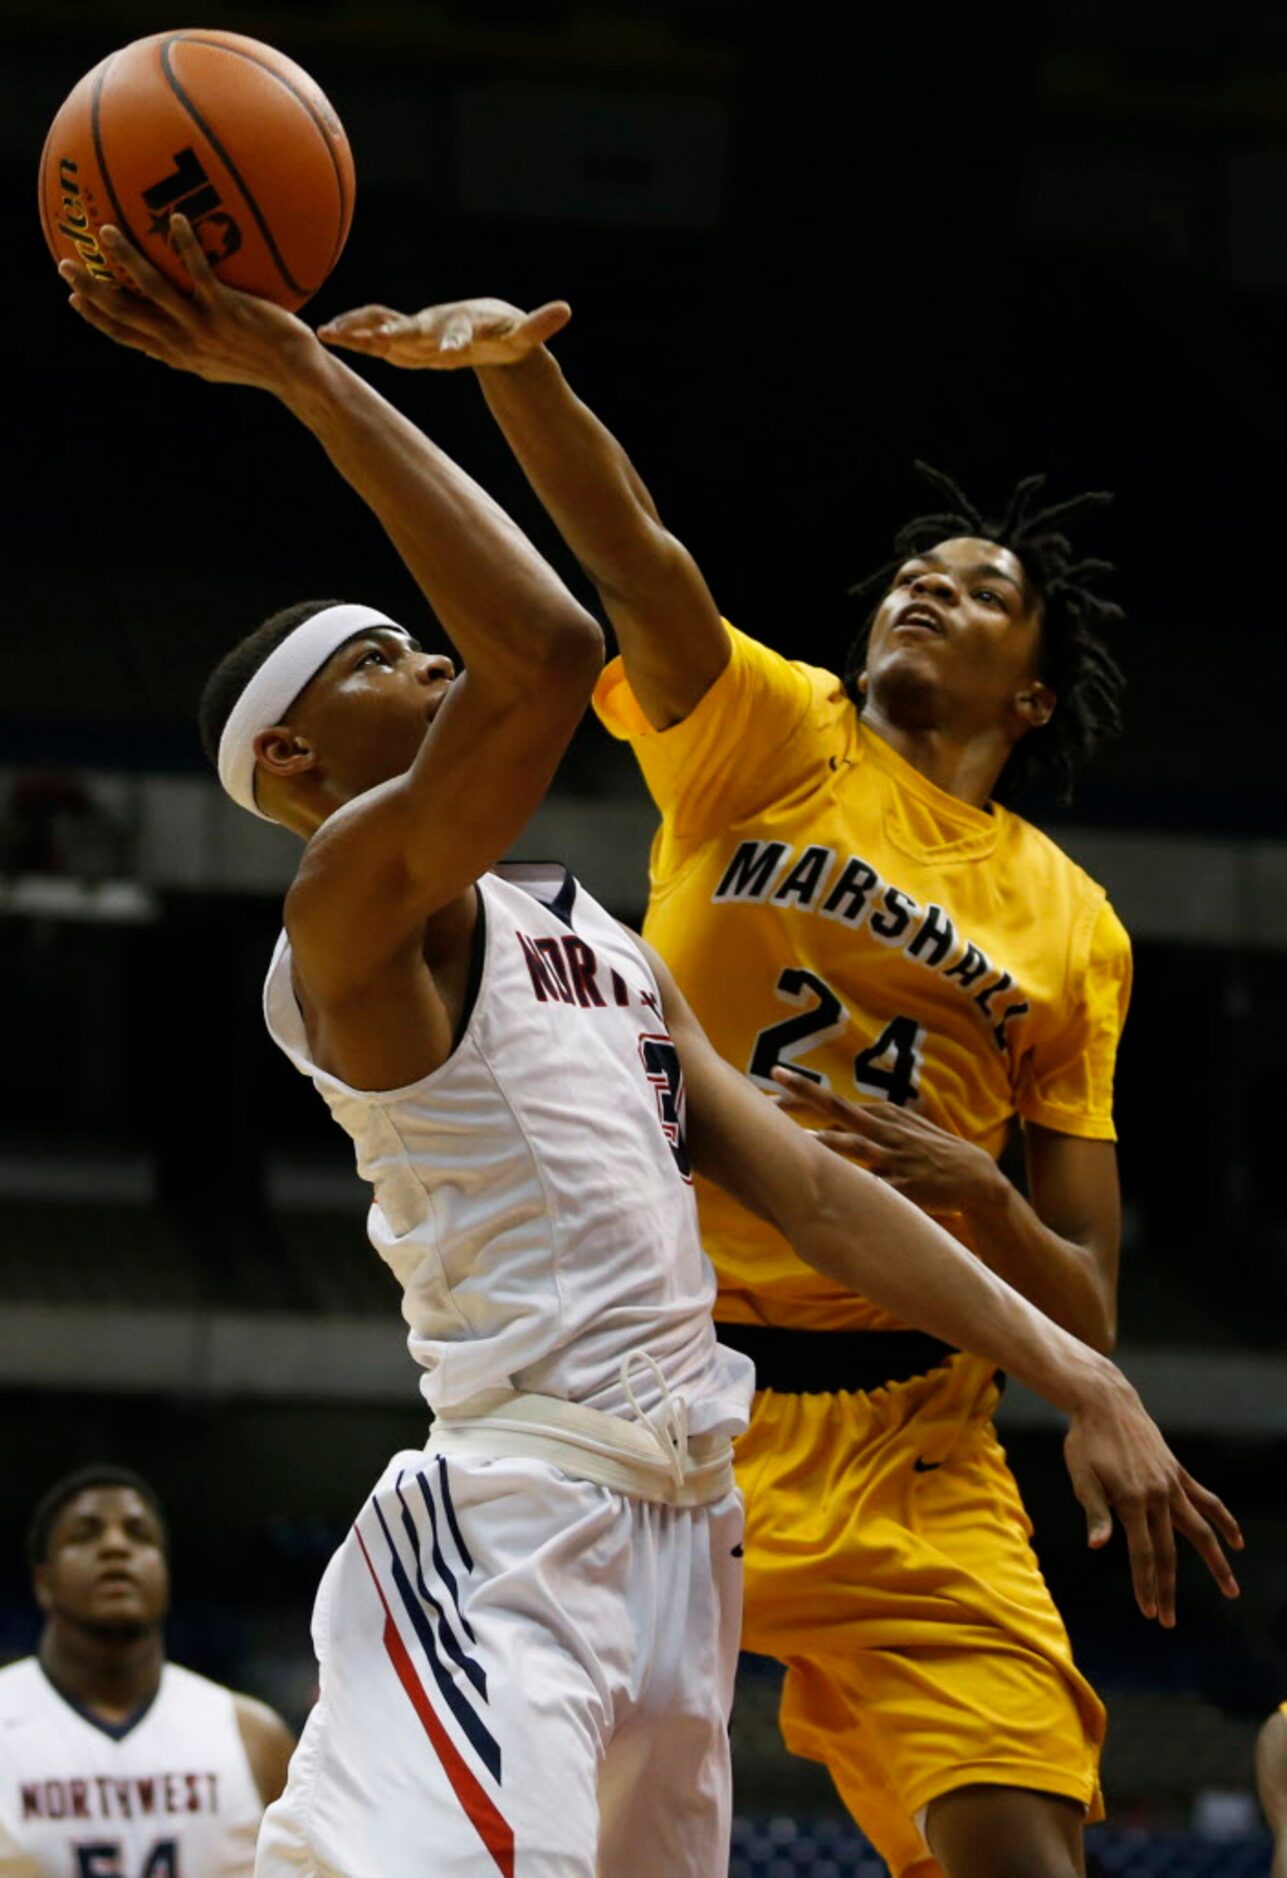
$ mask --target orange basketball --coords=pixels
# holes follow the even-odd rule
[[[100,225],[112,222],[177,285],[188,280],[169,243],[169,218],[177,209],[187,216],[218,275],[226,283],[296,310],[318,290],[337,261],[349,231],[354,201],[354,168],[345,130],[321,90],[300,67],[267,45],[229,31],[195,30],[152,35],[111,54],[77,84],[53,120],[40,162],[39,197],[44,235],[56,261],[72,256],[102,278],[120,277],[96,238]]]

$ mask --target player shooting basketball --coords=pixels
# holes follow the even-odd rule
[[[260,1843],[262,1878],[322,1868],[348,1878],[420,1878],[427,1848],[452,1869],[634,1878],[641,1868],[711,1878],[726,1869],[729,1802],[726,1720],[737,1647],[741,1518],[729,1440],[746,1422],[751,1364],[715,1342],[689,1174],[696,1167],[766,1219],[830,1280],[1010,1370],[1070,1413],[1069,1466],[1098,1543],[1118,1507],[1130,1541],[1141,1606],[1172,1615],[1175,1529],[1191,1539],[1226,1592],[1236,1589],[1215,1530],[1240,1543],[1228,1511],[1184,1473],[1114,1365],[1051,1323],[908,1201],[796,1129],[715,1054],[657,955],[626,932],[562,871],[506,873],[496,863],[537,805],[594,687],[601,660],[600,630],[496,505],[427,439],[281,310],[219,286],[181,217],[173,235],[195,291],[180,295],[107,228],[102,237],[138,285],[131,297],[67,264],[74,309],[119,343],[212,380],[258,386],[284,403],[378,516],[464,659],[461,674],[373,609],[321,601],[279,614],[232,651],[208,685],[202,719],[228,793],[306,840],[265,991],[269,1030],[351,1135],[374,1194],[371,1239],[395,1273],[435,1421],[427,1450],[394,1456],[325,1575],[315,1615],[323,1691]]]

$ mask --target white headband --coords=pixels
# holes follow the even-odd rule
[[[256,756],[253,742],[259,732],[280,723],[293,702],[326,662],[347,641],[377,626],[404,631],[384,614],[366,605],[342,604],[323,609],[302,622],[271,652],[254,674],[231,710],[220,739],[217,769],[222,787],[239,805],[263,819],[271,819],[258,807],[255,797]]]

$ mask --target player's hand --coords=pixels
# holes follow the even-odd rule
[[[1240,1591],[1220,1541],[1240,1550],[1244,1542],[1237,1522],[1216,1496],[1196,1482],[1177,1461],[1128,1380],[1106,1360],[1087,1400],[1073,1415],[1065,1444],[1065,1457],[1076,1496],[1086,1514],[1089,1546],[1099,1549],[1111,1536],[1113,1511],[1120,1519],[1128,1544],[1135,1597],[1144,1616],[1174,1626],[1177,1563],[1175,1534],[1180,1533],[1194,1546],[1225,1597],[1237,1597]]]
[[[86,322],[116,342],[170,366],[214,382],[244,384],[280,391],[309,352],[323,356],[310,329],[293,315],[268,300],[231,289],[219,281],[186,217],[175,213],[170,223],[173,246],[193,286],[189,295],[170,282],[110,224],[99,229],[99,237],[110,258],[129,278],[131,289],[93,277],[78,261],[64,260],[58,269],[71,290],[70,305]]]
[[[379,357],[400,367],[445,370],[513,365],[521,361],[565,326],[572,316],[570,306],[564,301],[550,302],[528,313],[496,299],[478,298],[431,307],[409,316],[375,304],[339,316],[318,328],[318,335],[326,344],[345,347]]]
[[[772,1073],[784,1093],[775,1100],[787,1111],[801,1111],[824,1122],[815,1137],[825,1146],[866,1168],[927,1212],[940,1215],[963,1211],[979,1185],[996,1179],[995,1163],[985,1150],[958,1137],[911,1110],[883,1101],[860,1104],[832,1094],[795,1072],[778,1065]]]

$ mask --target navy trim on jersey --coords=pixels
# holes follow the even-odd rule
[[[571,915],[578,888],[578,882],[564,863],[553,861],[504,863],[493,870],[500,879],[524,892],[571,929],[575,930]]]
[[[114,1741],[122,1741],[144,1720],[159,1696],[161,1685],[159,1680],[156,1689],[137,1710],[120,1723],[109,1722],[97,1715],[75,1697],[60,1687],[49,1673],[38,1655],[36,1659],[38,1668],[54,1694],[82,1719]]]
[[[563,883],[553,901],[548,903],[548,910],[570,928],[573,928],[572,911],[577,891],[577,883],[571,872],[565,868]]]
[[[443,1664],[438,1652],[429,1620],[407,1577],[382,1510],[374,1496],[370,1503],[375,1512],[389,1549],[392,1578],[402,1604],[420,1641],[436,1684],[457,1722],[491,1775],[499,1784],[501,1780],[501,1752],[498,1744]]]

